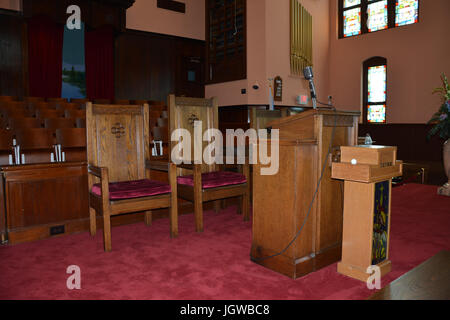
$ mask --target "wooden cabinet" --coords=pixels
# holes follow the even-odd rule
[[[206,75],[207,83],[217,83],[238,80],[246,78],[246,0],[206,0],[206,38],[207,52]]]
[[[54,235],[86,230],[89,219],[88,208],[88,197],[87,168],[85,162],[38,164],[18,166],[6,166],[2,168],[3,204],[4,211],[3,220],[6,221],[5,231],[11,244],[44,238]]]

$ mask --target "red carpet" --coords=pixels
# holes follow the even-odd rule
[[[251,224],[243,222],[241,216],[235,215],[236,207],[230,207],[217,215],[212,212],[205,212],[205,233],[199,234],[194,233],[194,220],[192,214],[180,217],[180,236],[176,239],[170,239],[168,219],[158,220],[149,228],[142,223],[112,228],[113,253],[103,253],[101,230],[94,239],[87,233],[66,236],[13,246],[0,246],[0,299],[112,299],[205,300],[213,299],[234,300],[364,299],[373,294],[364,283],[348,278],[337,273],[335,264],[297,280],[292,280],[253,263],[249,259],[251,240]],[[393,271],[381,280],[384,286],[442,250],[450,248],[450,198],[436,195],[436,187],[410,184],[393,189],[390,257],[393,265]],[[78,265],[81,269],[81,290],[70,291],[66,287],[66,268],[70,265]]]

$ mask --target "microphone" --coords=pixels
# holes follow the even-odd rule
[[[312,68],[313,67],[309,66],[305,68],[304,68],[303,72],[305,79],[309,81],[310,91],[314,110],[315,109],[317,109],[317,98],[316,91],[313,79],[313,73]]]

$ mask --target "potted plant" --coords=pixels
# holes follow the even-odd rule
[[[432,118],[428,123],[434,124],[433,128],[429,131],[429,137],[438,133],[440,137],[445,140],[443,148],[443,153],[444,167],[448,180],[448,181],[445,185],[438,189],[438,194],[450,196],[450,87],[446,75],[442,74],[441,78],[442,80],[443,86],[433,90],[433,94],[439,94],[442,99],[442,104],[439,110],[434,114]]]

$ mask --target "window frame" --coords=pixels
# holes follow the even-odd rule
[[[397,27],[395,22],[396,16],[396,8],[397,0],[387,0],[388,10],[388,23],[387,28],[375,31],[369,32],[367,25],[368,17],[367,9],[369,4],[375,3],[384,0],[361,0],[361,4],[353,6],[344,9],[344,0],[338,0],[338,8],[339,20],[338,18],[339,31],[338,33],[339,39],[345,39],[366,34],[382,31],[390,29]],[[356,8],[361,8],[361,32],[359,35],[355,35],[346,37],[344,35],[344,18],[343,20],[344,11],[350,10]],[[417,23],[421,22],[420,21],[420,16],[421,4],[419,0],[418,13],[418,19]],[[397,26],[400,27],[405,27],[403,26]]]
[[[378,125],[382,125],[387,124],[388,106],[387,102],[388,100],[388,68],[387,59],[379,56],[375,56],[368,59],[363,62],[363,107],[362,105],[363,111],[362,113],[363,117],[362,122],[363,124]],[[383,102],[378,102],[374,103],[368,101],[368,71],[370,67],[383,66],[381,65],[386,65],[386,100]],[[369,122],[368,119],[368,105],[378,105],[383,103],[385,106],[385,122],[381,123]]]

